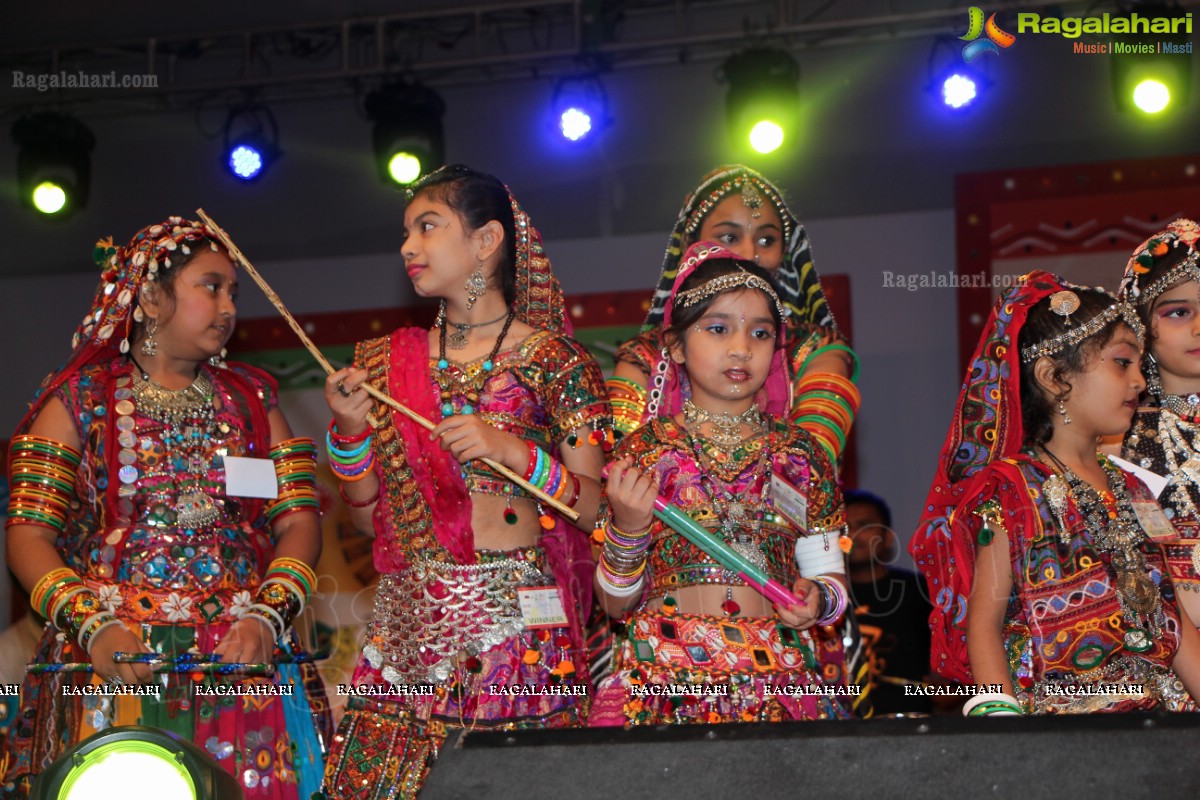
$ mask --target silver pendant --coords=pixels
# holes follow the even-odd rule
[[[454,332],[450,333],[447,338],[447,345],[450,349],[459,350],[465,349],[468,344],[467,328],[455,326]]]

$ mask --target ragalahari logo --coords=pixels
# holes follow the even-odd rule
[[[1015,44],[1015,36],[1000,29],[995,20],[995,14],[988,16],[985,23],[984,11],[978,7],[969,7],[969,29],[966,35],[958,38],[969,43],[964,46],[962,55],[965,62],[969,63],[975,58],[985,53],[991,53],[998,54],[1000,48],[1007,48]],[[986,39],[980,39],[981,35],[986,34]]]

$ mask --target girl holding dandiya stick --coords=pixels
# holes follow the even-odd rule
[[[124,247],[100,241],[94,252],[102,280],[65,366],[48,377],[10,444],[11,496],[7,524],[7,563],[31,595],[32,606],[49,621],[23,687],[20,711],[5,743],[8,766],[0,794],[25,797],[32,780],[73,744],[109,727],[132,724],[155,726],[196,742],[237,779],[249,800],[305,800],[321,786],[323,746],[333,734],[328,705],[315,665],[301,652],[291,622],[313,591],[321,544],[315,476],[315,444],[293,435],[277,404],[276,383],[260,369],[222,360],[223,349],[235,329],[238,274],[214,232],[202,223],[171,217],[142,229]],[[156,662],[185,663],[204,653],[206,682],[264,675],[280,689],[249,702],[200,695],[190,674],[158,675]],[[160,683],[161,695],[102,698],[79,696],[64,691],[102,682],[112,685]],[[276,498],[246,485],[245,470],[264,466],[276,479]]]
[[[570,335],[562,294],[536,230],[508,190],[494,177],[458,165],[430,173],[415,184],[405,214],[402,256],[417,293],[442,303],[433,329],[406,328],[358,345],[354,367],[332,373],[324,390],[333,415],[328,439],[332,464],[356,525],[376,536],[374,558],[382,577],[354,683],[380,695],[351,697],[328,763],[325,788],[328,798],[411,797],[419,790],[448,728],[494,729],[578,726],[587,712],[584,692],[530,693],[522,688],[585,687],[587,672],[582,655],[581,616],[590,605],[591,557],[586,536],[480,462],[492,458],[578,513],[577,529],[592,531],[600,496],[599,479],[611,433],[611,413],[598,364]],[[365,393],[364,385],[372,385],[436,423],[431,433]],[[429,693],[401,696],[402,686],[428,685]]]
[[[607,486],[609,510],[596,580],[603,607],[615,617],[634,609],[618,645],[613,673],[600,684],[590,725],[730,722],[847,717],[836,695],[847,687],[823,684],[809,630],[816,624],[834,624],[848,606],[838,539],[845,521],[834,466],[814,437],[786,419],[789,395],[784,359],[783,314],[779,298],[764,270],[715,244],[699,243],[687,251],[665,307],[663,340],[669,353],[656,367],[644,424],[619,442]],[[776,605],[652,514],[659,495],[691,516],[800,599],[796,605]],[[670,694],[671,684],[694,684],[695,693]]]

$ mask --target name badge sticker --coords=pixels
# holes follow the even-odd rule
[[[1167,518],[1161,507],[1155,501],[1133,500],[1132,506],[1140,524],[1150,539],[1161,542],[1178,540],[1180,536],[1178,532]]]
[[[233,497],[246,497],[270,499],[278,499],[278,483],[274,463],[271,459],[227,456],[224,459],[226,495]]]
[[[567,625],[568,621],[558,587],[530,587],[518,588],[518,601],[525,626],[530,629],[562,627]]]
[[[775,511],[784,515],[793,526],[801,530],[807,531],[807,497],[783,477],[777,473],[772,475],[771,486],[771,497]]]

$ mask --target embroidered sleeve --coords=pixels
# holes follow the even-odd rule
[[[278,407],[278,385],[276,380],[264,370],[241,362],[230,362],[226,365],[229,370],[238,374],[253,387],[264,404],[268,413]]]
[[[841,491],[838,485],[838,473],[825,449],[806,430],[794,429],[796,438],[795,445],[806,457],[809,465],[808,486],[808,526],[810,535],[820,532],[840,537],[844,532],[845,524],[844,507]]]
[[[660,350],[658,331],[654,330],[641,333],[620,345],[615,356],[615,361],[628,363],[637,367],[650,376],[659,358]]]
[[[566,336],[549,337],[536,355],[547,378],[543,400],[544,406],[551,416],[550,434],[552,441],[559,442],[582,425],[591,425],[596,428],[612,428],[612,411],[607,396],[604,377],[596,360],[581,344]]]

